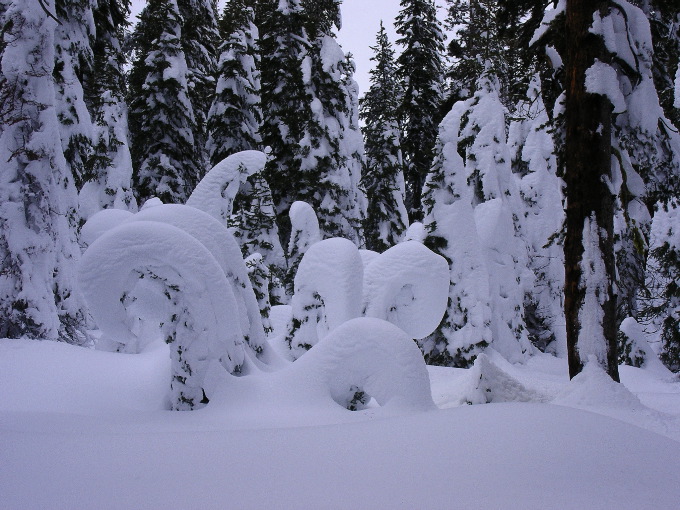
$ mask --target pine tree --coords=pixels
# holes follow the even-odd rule
[[[209,133],[207,145],[211,164],[214,165],[228,156],[238,151],[259,149],[261,143],[259,131],[262,120],[260,108],[260,84],[258,67],[259,59],[257,41],[259,36],[257,28],[254,23],[254,11],[251,0],[231,0],[226,6],[220,21],[221,40],[216,96],[210,109],[207,122]]]
[[[14,338],[25,337],[67,341],[73,343],[84,343],[84,312],[73,287],[75,268],[80,252],[74,235],[77,225],[75,184],[61,146],[60,125],[55,104],[56,93],[54,77],[56,21],[53,17],[55,6],[53,0],[46,0],[40,5],[32,0],[13,0],[7,7],[4,18],[3,36],[1,109],[3,130],[0,139],[0,158],[4,162],[0,180],[0,259],[0,336]]]
[[[271,149],[271,155],[265,169],[265,177],[271,188],[282,240],[287,238],[290,228],[286,213],[297,195],[309,196],[315,184],[315,174],[300,171],[300,149],[298,143],[304,138],[306,126],[311,116],[310,99],[304,86],[304,74],[310,74],[308,69],[303,70],[301,63],[310,44],[303,23],[302,8],[298,0],[261,0],[257,3],[256,22],[260,33],[261,77],[261,90],[262,108],[265,113],[261,129],[262,145]]]
[[[569,0],[566,5],[566,32],[567,50],[565,65],[567,79],[566,98],[566,118],[565,177],[567,202],[565,248],[565,312],[570,377],[580,373],[585,363],[593,358],[618,382],[618,365],[616,341],[616,300],[613,284],[615,280],[614,237],[614,201],[607,183],[612,181],[611,148],[611,120],[612,104],[606,95],[596,93],[586,85],[587,73],[598,61],[604,66],[606,54],[602,39],[591,29],[597,16],[607,10],[608,0],[593,2],[582,0]],[[611,77],[605,75],[600,83],[611,83]]]
[[[362,177],[362,184],[367,196],[368,206],[364,228],[367,249],[382,252],[398,242],[408,226],[408,217],[404,203],[405,189],[398,117],[397,110],[401,93],[395,74],[394,52],[381,22],[375,46],[370,48],[375,52],[371,60],[375,62],[375,67],[370,71],[371,86],[360,102],[361,111],[360,116],[364,122],[363,132],[365,139],[366,160]]]
[[[339,18],[339,3],[329,2],[338,12],[337,16],[331,7],[327,13],[314,4],[305,12],[311,35],[315,35],[306,57],[310,70],[309,78],[305,83],[311,102],[312,116],[306,128],[306,135],[300,143],[302,156],[301,171],[308,173],[315,172],[319,176],[311,197],[300,197],[315,206],[324,237],[344,237],[359,245],[363,244],[362,222],[364,214],[364,198],[359,189],[362,162],[363,146],[358,117],[358,87],[353,80],[354,64],[344,53],[335,38],[330,21]]]
[[[140,204],[153,195],[168,203],[184,203],[202,174],[201,157],[195,150],[196,123],[188,91],[187,66],[181,43],[181,21],[176,0],[150,0],[140,17],[134,36],[137,53],[129,78],[129,93],[130,111],[129,116],[130,138],[133,142],[131,150],[134,170],[133,179]]]
[[[260,1],[257,15],[260,32],[262,108],[266,113],[261,132],[263,145],[271,148],[272,154],[265,176],[271,187],[278,218],[282,240],[288,237],[290,226],[286,213],[294,200],[304,200],[317,209],[321,228],[326,236],[345,236],[360,245],[363,198],[358,189],[360,175],[362,144],[358,121],[356,86],[352,78],[353,68],[335,40],[332,31],[332,26],[339,16],[338,2],[302,2],[295,0],[277,1]]]
[[[194,114],[195,124],[193,133],[196,153],[200,159],[201,167],[199,178],[207,171],[209,156],[206,149],[206,142],[208,138],[207,120],[210,108],[215,96],[215,78],[217,70],[217,63],[216,59],[220,37],[218,26],[217,4],[216,0],[177,0],[181,22],[181,29],[182,33],[181,42],[187,65],[187,76],[188,94]]]
[[[525,325],[532,343],[544,351],[548,350],[566,359],[566,344],[562,297],[564,282],[564,259],[560,236],[564,220],[562,181],[557,175],[558,170],[555,146],[549,116],[541,96],[541,82],[537,73],[530,83],[526,96],[516,107],[513,121],[510,126],[509,143],[513,150],[513,172],[519,179],[519,189],[522,200],[522,213],[523,233],[529,249],[529,266],[534,274],[534,283],[526,294],[525,309]]]
[[[511,153],[506,141],[507,109],[501,104],[498,81],[493,74],[480,76],[477,90],[473,98],[456,103],[441,127],[438,155],[426,185],[425,201],[426,209],[427,245],[450,260],[451,284],[448,310],[440,327],[432,338],[434,345],[424,345],[425,349],[432,348],[441,355],[438,363],[468,366],[488,343],[513,363],[523,361],[532,351],[524,323],[524,305],[531,278],[526,269],[528,265],[527,248],[523,230],[520,197],[516,179],[511,170]]]
[[[406,204],[410,220],[415,221],[422,218],[421,194],[425,178],[432,164],[439,117],[439,111],[442,99],[444,37],[436,13],[435,3],[431,0],[400,0],[402,9],[396,18],[395,27],[400,37],[396,42],[404,48],[397,60],[398,77],[403,84],[404,92],[400,108],[400,116],[403,124],[402,149],[405,164]]]
[[[136,210],[136,202],[131,188],[132,166],[127,133],[127,107],[125,102],[126,88],[124,73],[125,57],[122,47],[125,31],[129,24],[127,20],[130,8],[130,0],[98,0],[94,15],[96,37],[93,46],[93,61],[92,72],[85,78],[85,99],[88,105],[94,125],[94,141],[93,154],[88,164],[79,196],[79,209],[81,216],[85,219],[101,209],[111,207],[130,210]]]
[[[56,107],[61,126],[60,130],[65,158],[79,190],[82,186],[87,172],[88,162],[92,154],[94,133],[90,115],[85,102],[83,86],[84,78],[93,65],[93,54],[91,44],[93,36],[92,29],[94,25],[93,14],[90,0],[55,0],[55,12],[60,21],[55,32],[55,58],[54,73],[56,92]]]

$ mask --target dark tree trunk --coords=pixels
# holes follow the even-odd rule
[[[605,96],[588,93],[585,86],[586,71],[596,60],[607,61],[606,54],[601,38],[588,32],[593,22],[593,13],[598,10],[604,13],[608,4],[606,0],[568,0],[566,10],[566,120],[565,175],[567,200],[565,254],[565,310],[570,378],[576,376],[582,369],[590,353],[580,348],[587,339],[582,338],[581,314],[587,290],[582,267],[584,251],[584,225],[587,220],[596,221],[600,253],[603,259],[607,279],[606,296],[601,296],[603,317],[602,334],[607,346],[599,346],[606,355],[598,357],[598,361],[614,380],[619,381],[616,346],[616,299],[614,291],[615,265],[613,249],[613,220],[614,198],[607,184],[611,176],[611,104]]]

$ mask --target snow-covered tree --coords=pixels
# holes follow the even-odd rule
[[[517,184],[511,170],[511,153],[506,141],[506,111],[500,100],[497,81],[493,75],[480,77],[478,88],[473,98],[456,103],[441,125],[436,160],[426,183],[424,198],[428,236],[426,244],[449,260],[451,283],[448,309],[440,327],[428,341],[422,343],[425,354],[431,357],[432,362],[457,366],[469,366],[479,352],[490,344],[503,355],[514,362],[525,360],[532,349],[524,325],[524,301],[533,277],[527,272],[528,260],[526,243],[522,236],[521,205]]]
[[[523,236],[529,248],[529,266],[534,274],[534,284],[525,297],[525,326],[532,342],[542,350],[548,349],[561,357],[566,357],[566,344],[563,309],[564,263],[563,249],[559,241],[564,219],[562,188],[563,184],[557,173],[556,151],[552,133],[550,120],[541,96],[541,80],[536,74],[531,82],[525,99],[518,104],[509,131],[509,143],[513,152],[513,171],[519,179],[519,189],[522,200],[522,210]]]
[[[565,111],[566,115],[565,177],[567,201],[565,247],[565,311],[570,377],[576,376],[590,359],[594,359],[618,382],[618,365],[616,341],[616,315],[614,241],[614,191],[609,187],[612,181],[611,140],[611,116],[613,95],[606,93],[618,86],[614,69],[604,62],[606,53],[600,38],[590,28],[604,28],[599,14],[607,12],[608,0],[593,2],[578,0],[569,0],[566,4],[566,49],[565,69],[567,78]]]
[[[85,98],[91,113],[94,126],[94,140],[93,153],[88,166],[79,195],[79,213],[85,219],[103,208],[136,209],[136,202],[131,188],[132,164],[128,139],[127,108],[125,100],[126,88],[124,73],[125,58],[122,47],[130,7],[129,0],[98,0],[94,9],[95,35],[93,46],[94,59],[91,74],[86,77]]]
[[[291,206],[289,210],[291,229],[291,234],[287,248],[288,268],[284,282],[288,292],[291,296],[293,292],[293,284],[297,269],[303,256],[310,247],[321,240],[321,234],[319,228],[318,220],[314,209],[307,203],[300,201],[296,201]]]
[[[193,133],[196,153],[200,158],[201,165],[203,170],[198,177],[200,179],[207,169],[209,157],[206,145],[208,137],[207,119],[215,94],[215,80],[219,39],[217,5],[216,0],[177,0],[181,22],[181,29],[182,33],[181,42],[187,65],[187,75],[188,95],[193,109],[195,120],[195,125]]]
[[[376,64],[370,72],[371,86],[360,102],[360,116],[365,123],[362,129],[364,135],[366,156],[362,178],[362,186],[365,191],[368,204],[364,228],[366,244],[369,249],[381,252],[397,243],[408,226],[408,217],[404,202],[405,189],[400,141],[400,129],[397,111],[402,91],[396,78],[396,68],[394,60],[394,52],[381,22],[375,46],[371,47],[375,55],[370,59]]]
[[[402,123],[403,134],[401,142],[405,167],[406,205],[410,221],[420,220],[423,213],[421,199],[423,184],[432,164],[438,124],[440,118],[439,111],[442,102],[444,38],[433,0],[400,0],[401,9],[395,21],[396,32],[400,37],[396,43],[404,48],[397,60],[397,75],[403,85],[403,94],[399,112]]]
[[[304,86],[302,61],[310,43],[303,22],[302,8],[298,0],[262,0],[257,3],[256,20],[260,35],[261,75],[261,87],[262,109],[266,112],[261,129],[262,145],[271,149],[271,155],[264,174],[271,188],[283,240],[289,232],[288,221],[285,217],[290,206],[298,196],[310,196],[316,175],[300,171],[300,149],[298,143],[304,138],[306,125],[311,116],[310,101]]]
[[[0,336],[42,338],[79,343],[84,343],[84,316],[78,296],[73,289],[75,268],[80,252],[75,235],[77,224],[77,197],[74,180],[64,156],[56,105],[55,68],[55,36],[57,21],[47,14],[55,13],[53,1],[14,0],[8,4],[4,17],[2,67],[2,134],[0,138],[0,159],[3,165],[0,180],[0,321]]]
[[[85,77],[93,65],[93,54],[91,43],[94,33],[94,19],[90,0],[55,0],[55,14],[60,21],[55,32],[55,60],[54,71],[57,113],[61,126],[60,130],[65,159],[76,182],[77,190],[82,187],[87,172],[88,162],[91,157],[94,134],[91,118],[85,102],[83,83]]]
[[[184,203],[203,173],[200,156],[195,149],[196,120],[189,95],[188,70],[182,46],[181,19],[176,0],[151,0],[142,12],[134,34],[137,54],[130,73],[129,86],[130,111],[129,116],[130,138],[133,142],[131,150],[134,170],[133,177],[135,188],[140,204],[153,195],[168,203]]]
[[[220,29],[222,42],[219,48],[218,77],[215,98],[209,112],[207,123],[209,134],[207,147],[211,164],[214,165],[228,156],[238,151],[258,149],[261,143],[259,131],[262,120],[260,108],[260,84],[258,67],[259,57],[257,49],[258,30],[254,23],[254,9],[250,0],[231,0],[226,6],[220,22]]]

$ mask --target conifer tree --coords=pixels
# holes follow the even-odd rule
[[[402,149],[405,167],[406,195],[406,205],[410,220],[414,221],[422,218],[421,194],[425,178],[432,164],[442,95],[443,79],[443,65],[442,61],[444,37],[436,13],[436,8],[433,0],[401,0],[401,10],[396,18],[395,25],[399,38],[396,43],[403,47],[403,51],[397,59],[398,77],[403,84],[404,91],[400,108],[400,116],[403,124]]]
[[[220,33],[222,42],[219,48],[218,74],[216,95],[209,112],[207,124],[209,132],[207,147],[211,165],[215,165],[228,156],[238,151],[259,149],[261,142],[259,131],[262,120],[260,108],[260,83],[258,67],[259,59],[257,41],[259,36],[257,28],[254,23],[254,9],[251,0],[231,0],[226,6],[220,21]]]
[[[294,200],[304,200],[317,209],[321,228],[326,236],[343,236],[361,244],[361,223],[363,212],[363,197],[359,191],[362,144],[358,121],[356,86],[352,78],[353,68],[335,40],[331,29],[339,19],[339,4],[334,1],[318,3],[287,0],[279,2],[267,0],[259,3],[258,16],[260,32],[262,108],[266,113],[261,132],[263,145],[271,148],[272,154],[265,176],[271,187],[277,212],[282,239],[287,239],[291,226],[285,214]]]
[[[362,184],[367,196],[368,207],[364,227],[367,248],[381,253],[398,242],[408,226],[408,217],[404,203],[405,189],[398,117],[397,109],[399,105],[401,91],[395,75],[394,52],[381,22],[375,46],[370,47],[375,52],[371,60],[375,62],[375,66],[370,72],[371,86],[361,100],[360,105],[361,111],[360,116],[365,124],[363,128],[366,158],[362,179]]]
[[[266,112],[261,129],[262,145],[271,149],[264,175],[271,188],[282,239],[286,239],[290,231],[287,211],[297,195],[310,197],[316,176],[309,172],[300,172],[301,157],[298,142],[304,138],[306,126],[311,116],[310,99],[305,88],[302,61],[310,43],[303,22],[302,8],[298,0],[261,0],[257,3],[256,22],[260,33],[261,77],[261,89],[262,109]],[[310,70],[305,69],[307,76]]]
[[[127,107],[125,102],[126,88],[124,73],[125,57],[122,48],[122,42],[129,23],[127,19],[130,9],[130,0],[98,0],[94,13],[95,33],[92,71],[85,79],[85,99],[90,110],[94,126],[94,147],[79,195],[79,208],[81,216],[85,219],[100,209],[112,207],[131,210],[136,210],[136,202],[131,188],[132,164],[128,139]]]
[[[3,162],[0,185],[0,336],[14,338],[25,337],[67,341],[73,343],[84,343],[84,313],[73,283],[80,251],[75,238],[77,223],[75,185],[61,145],[60,125],[55,104],[55,34],[57,23],[53,18],[55,6],[53,0],[45,0],[42,6],[31,0],[14,0],[8,4],[4,17],[2,62],[1,123],[4,127],[0,140],[0,158]]]
[[[57,114],[61,125],[60,129],[64,153],[78,190],[82,187],[87,172],[88,162],[92,154],[92,150],[94,133],[90,115],[85,102],[83,84],[84,78],[90,71],[93,64],[93,56],[91,41],[94,35],[92,29],[94,25],[93,14],[90,0],[56,0],[55,5],[56,16],[60,21],[55,32],[55,63],[54,70]]]
[[[137,53],[129,78],[129,116],[130,138],[133,142],[131,150],[134,170],[133,177],[135,188],[140,204],[153,195],[168,203],[184,203],[202,175],[201,157],[196,152],[194,135],[196,124],[192,104],[189,97],[186,60],[182,47],[181,20],[176,0],[150,0],[140,16],[140,20],[133,35]]]
[[[181,42],[187,65],[187,75],[188,95],[194,112],[195,124],[193,133],[196,155],[200,157],[201,167],[199,178],[207,171],[209,156],[206,150],[206,143],[208,136],[207,120],[210,108],[215,96],[215,79],[217,67],[217,59],[220,37],[218,26],[217,4],[216,0],[177,0],[181,22],[182,37]]]

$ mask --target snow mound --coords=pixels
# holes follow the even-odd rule
[[[430,390],[429,376],[421,352],[411,338],[394,325],[379,319],[361,317],[347,321],[332,331],[302,358],[291,367],[311,374],[327,388],[333,400],[344,407],[356,410],[373,397],[379,405],[387,408],[412,411],[421,411],[435,409]]]
[[[98,238],[83,255],[79,268],[79,287],[97,324],[105,336],[126,345],[140,343],[139,324],[145,321],[156,324],[167,343],[171,344],[170,352],[172,364],[171,401],[174,409],[191,409],[205,403],[213,389],[204,384],[207,372],[223,367],[232,373],[240,369],[244,361],[243,337],[236,299],[221,267],[207,248],[192,236],[177,227],[154,221],[136,221],[119,226]]]
[[[260,151],[249,150],[236,153],[229,156],[213,167],[203,178],[196,187],[187,201],[186,205],[194,207],[208,213],[225,224],[232,213],[233,202],[242,183],[251,175],[261,172],[264,168],[266,161],[266,155]]]
[[[92,215],[82,227],[80,235],[81,242],[88,246],[91,244],[104,233],[121,224],[134,214],[127,210],[108,208],[110,209],[104,209]]]
[[[552,403],[571,407],[585,408],[596,407],[601,408],[633,410],[638,411],[645,409],[640,400],[623,385],[612,380],[610,376],[602,369],[592,355],[581,372],[575,376],[563,391],[559,393]]]
[[[357,248],[351,241],[341,238],[330,238],[311,245],[301,260],[295,277],[294,286],[295,291],[291,301],[292,311],[292,325],[287,340],[296,358],[300,356],[331,331],[346,321],[361,316],[361,293],[363,277],[363,266],[361,257]]]
[[[266,344],[265,336],[259,308],[238,243],[228,229],[207,213],[189,206],[176,204],[165,204],[152,208],[143,210],[129,218],[127,222],[154,221],[174,226],[191,235],[205,247],[219,264],[233,292],[236,299],[240,328],[248,345],[259,355],[263,355]]]
[[[379,318],[391,322],[416,339],[422,338],[432,333],[439,324],[446,310],[449,286],[449,277],[448,264],[444,258],[436,254],[417,241],[404,241],[387,250],[367,265],[364,277],[363,303],[366,316]]]
[[[459,397],[460,404],[478,404],[508,402],[547,402],[550,398],[538,392],[525,386],[519,381],[503,370],[493,362],[489,358],[485,353],[481,353],[477,357],[473,366],[466,375],[467,381],[460,386],[461,393]]]

